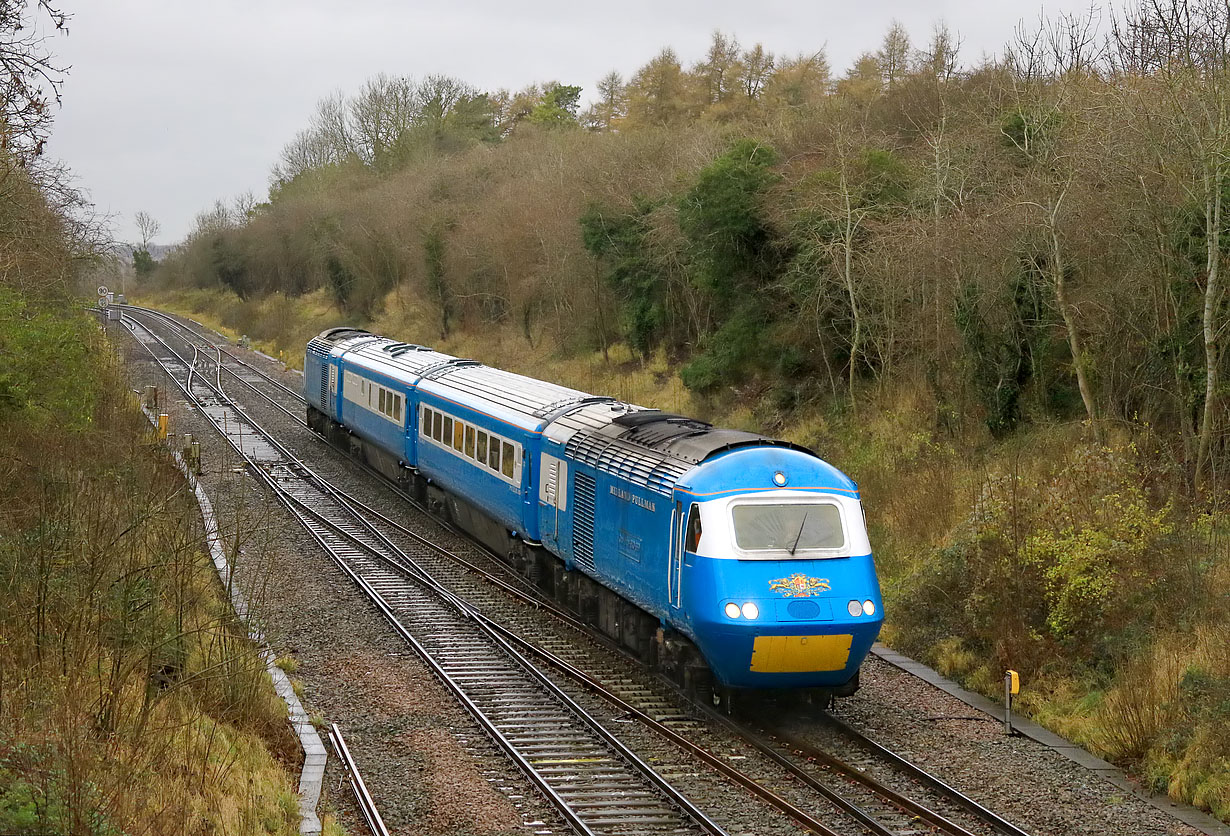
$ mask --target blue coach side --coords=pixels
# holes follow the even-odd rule
[[[413,441],[417,448],[417,468],[424,477],[477,507],[509,530],[533,538],[533,523],[526,501],[532,494],[533,468],[528,457],[536,447],[538,422],[514,411],[489,403],[480,403],[441,381],[424,381],[417,388],[418,430]]]

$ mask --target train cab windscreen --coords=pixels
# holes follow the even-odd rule
[[[843,549],[846,541],[840,508],[834,503],[783,503],[779,504],[750,503],[736,505],[732,508],[736,545],[745,552],[768,551],[786,551],[792,556],[798,551]]]

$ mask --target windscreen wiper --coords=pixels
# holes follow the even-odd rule
[[[796,550],[807,521],[810,512],[806,511],[797,535],[789,551],[790,556],[793,557]]]

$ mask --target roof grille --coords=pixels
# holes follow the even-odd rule
[[[591,396],[587,397],[577,396],[571,396],[544,405],[534,410],[532,414],[536,417],[543,418],[554,418],[559,413],[570,411],[574,408],[597,403],[615,403],[615,398],[604,396]]]
[[[634,445],[600,434],[577,433],[566,445],[566,453],[568,457],[647,488],[669,496],[679,478],[691,469],[692,465],[665,454]]]

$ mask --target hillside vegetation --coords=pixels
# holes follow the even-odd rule
[[[203,548],[203,533],[195,503],[138,409],[113,348],[102,339],[96,322],[71,299],[30,296],[0,282],[0,353],[23,358],[0,373],[0,500],[5,510],[0,532],[0,773],[0,832],[16,834],[297,833],[298,800],[285,770],[298,764],[298,747],[260,657],[233,613]]]
[[[295,363],[313,333],[345,321],[575,386],[789,437],[810,445],[861,482],[886,593],[889,641],[992,694],[1005,667],[1022,671],[1028,710],[1094,750],[1135,768],[1154,786],[1230,817],[1230,571],[1225,474],[1230,462],[1230,412],[1224,347],[1230,333],[1223,255],[1230,240],[1230,23],[1223,4],[1152,1],[1098,31],[1099,16],[1061,18],[1015,39],[1001,59],[962,64],[955,39],[941,28],[918,50],[899,26],[841,77],[832,74],[822,54],[785,59],[716,32],[708,53],[689,67],[667,48],[626,81],[611,73],[582,114],[579,87],[553,82],[518,92],[481,93],[454,79],[377,77],[352,96],[329,97],[276,164],[268,202],[214,206],[144,289],[150,297],[251,336]]]
[[[84,271],[100,263],[106,233],[62,169],[40,158],[52,111],[49,100],[64,78],[45,53],[42,32],[62,28],[68,19],[47,1],[0,0],[0,418],[0,767],[0,833],[27,836],[175,834],[295,834],[299,826],[298,800],[286,769],[297,766],[298,746],[257,651],[233,612],[206,555],[198,508],[136,403],[117,357],[77,292]]]

